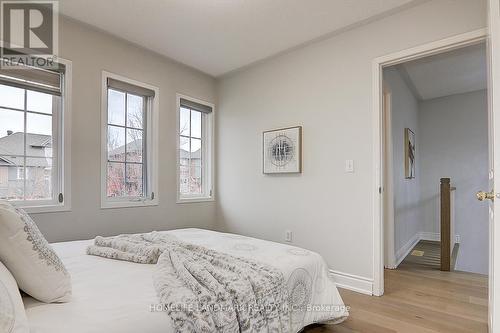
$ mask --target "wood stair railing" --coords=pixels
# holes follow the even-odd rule
[[[441,248],[441,252],[440,265],[441,271],[449,271],[453,269],[451,259],[455,243],[454,211],[453,192],[457,189],[451,186],[450,182],[450,178],[441,178],[440,183],[440,226]]]

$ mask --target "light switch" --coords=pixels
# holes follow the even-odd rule
[[[346,160],[345,163],[345,172],[348,173],[354,173],[354,161],[352,160]]]

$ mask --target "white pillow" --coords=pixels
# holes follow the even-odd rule
[[[20,288],[29,295],[43,302],[68,302],[71,297],[71,281],[70,276],[60,259],[43,236],[31,218],[21,209],[15,208],[5,201],[0,203],[0,259],[14,276]]]
[[[29,326],[23,302],[16,282],[14,278],[7,268],[0,261],[0,332],[11,333],[29,333]]]

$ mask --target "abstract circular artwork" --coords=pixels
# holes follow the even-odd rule
[[[268,148],[269,149],[270,159],[271,163],[278,167],[282,167],[289,163],[292,159],[296,149],[294,144],[290,138],[285,135],[281,134],[273,139],[270,144]]]
[[[263,155],[264,168],[263,172],[266,174],[277,173],[297,173],[301,172],[301,126],[288,128],[264,132],[263,143]]]

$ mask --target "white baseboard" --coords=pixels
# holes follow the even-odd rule
[[[420,239],[423,240],[436,241],[440,241],[440,233],[426,232],[420,232]],[[460,243],[460,240],[461,238],[459,234],[455,235],[455,243]]]
[[[420,232],[420,238],[421,240],[436,241],[440,241],[440,233],[428,232]]]
[[[404,259],[413,249],[416,245],[421,239],[421,234],[417,233],[402,247],[397,251],[395,256],[396,260],[396,264],[394,268],[397,268],[399,265]]]
[[[373,279],[371,279],[359,276],[341,272],[332,270],[329,270],[330,274],[335,281],[338,287],[354,291],[360,293],[368,295],[373,295]]]

